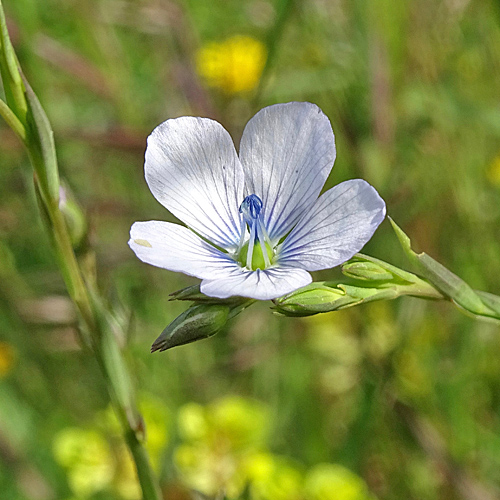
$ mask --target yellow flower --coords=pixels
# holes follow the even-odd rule
[[[144,419],[146,427],[146,437],[145,446],[150,456],[153,468],[158,472],[160,468],[160,458],[168,443],[170,436],[169,432],[170,418],[169,410],[161,400],[149,394],[144,394],[139,403],[139,409]]]
[[[222,89],[226,94],[232,94],[252,91],[257,85],[261,76],[266,60],[266,49],[264,44],[258,40],[248,36],[236,35],[222,42],[212,42],[207,44],[198,51],[196,61],[198,73],[205,79],[210,86]]]
[[[255,500],[295,500],[302,499],[301,491],[303,479],[300,471],[285,459],[280,457],[276,457],[268,452],[260,452],[249,456],[246,461],[245,466],[247,477],[250,484],[251,498]]]
[[[137,500],[141,498],[141,491],[134,464],[129,451],[121,440],[121,430],[119,422],[110,405],[106,410],[99,412],[97,420],[91,429],[73,428],[65,428],[57,434],[54,441],[53,450],[56,461],[67,470],[68,485],[77,498],[87,498],[100,491],[115,491],[125,500]],[[145,445],[150,457],[152,465],[156,470],[160,470],[160,459],[169,439],[168,427],[170,418],[169,412],[163,402],[150,395],[145,395],[139,403],[139,408],[144,418],[147,433]]]
[[[193,441],[202,440],[206,438],[208,431],[206,416],[204,407],[196,403],[189,403],[180,408],[178,415],[178,424],[181,437],[187,441]]]
[[[235,396],[228,396],[212,403],[205,407],[191,402],[179,410],[179,426],[180,434],[184,442],[175,449],[175,461],[186,485],[208,495],[216,495],[223,490],[228,498],[236,498],[241,494],[248,480],[247,462],[265,443],[268,433],[270,417],[268,409],[259,402]]]
[[[375,498],[369,491],[364,481],[358,476],[346,468],[338,464],[332,464],[325,463],[314,466],[308,473],[305,482],[306,499],[311,500],[328,500],[332,499],[339,500],[375,500]]]
[[[261,446],[266,439],[269,431],[270,418],[269,409],[264,405],[257,401],[236,396],[229,396],[220,399],[208,406],[207,410],[209,426],[214,434],[217,436],[216,441],[224,441],[235,451],[245,450]]]
[[[90,496],[99,491],[106,489],[111,483],[115,470],[115,466],[112,454],[107,442],[97,431],[78,428],[66,428],[59,432],[54,441],[53,450],[57,462],[67,470],[68,482],[73,493],[78,497],[84,498]]]
[[[2,378],[8,374],[12,368],[15,362],[15,352],[12,346],[5,342],[0,342],[0,378]]]

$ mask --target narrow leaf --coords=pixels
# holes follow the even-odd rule
[[[487,292],[481,291],[476,290],[475,292],[488,307],[496,312],[499,317],[500,317],[500,297],[496,295]]]
[[[2,77],[7,103],[19,120],[24,123],[27,110],[26,100],[24,94],[24,88],[19,69],[19,65],[8,34],[7,26],[4,12],[1,0],[0,1],[0,70]]]
[[[46,203],[57,203],[59,196],[59,189],[60,185],[55,146],[53,134],[49,121],[36,95],[23,75],[23,79],[26,91],[25,93],[29,107],[27,115],[27,145],[32,163],[39,180],[42,197]]]
[[[476,315],[496,316],[495,312],[482,301],[480,296],[464,281],[428,255],[424,253],[418,254],[412,250],[410,239],[393,220],[389,218],[395,232],[406,254],[411,262],[415,265],[425,278],[446,296],[464,309]]]

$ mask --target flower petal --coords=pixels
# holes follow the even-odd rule
[[[237,295],[262,300],[269,300],[283,295],[308,284],[312,281],[310,274],[303,270],[292,267],[271,268],[264,270],[250,271],[243,268],[229,256],[204,241],[192,231],[180,225],[161,221],[135,222],[131,227],[129,245],[139,259],[146,263],[173,271],[180,272],[203,279],[201,286],[201,292],[213,297],[224,298]]]
[[[334,267],[346,261],[363,248],[384,218],[386,212],[385,203],[374,188],[363,180],[357,179],[344,182],[325,192],[286,238],[278,252],[278,263],[312,271]]]
[[[238,211],[239,205],[243,199],[244,174],[231,138],[226,130],[217,122],[206,118],[182,117],[175,119],[167,120],[156,128],[149,137],[145,158],[145,170],[146,180],[155,198],[182,221],[198,233],[222,248],[233,249],[238,245],[241,232],[240,217]]]
[[[227,274],[227,269],[233,267],[234,260],[226,254],[207,243],[189,229],[178,224],[159,221],[148,221],[146,222],[136,222],[131,226],[129,245],[139,259],[146,263],[173,271],[180,272],[203,279],[213,279]]]
[[[263,202],[263,215],[265,224],[271,240],[275,243],[282,237],[286,235],[303,214],[316,200],[332,168],[335,158],[335,145],[333,132],[329,120],[316,105],[304,102],[294,102],[266,107],[258,112],[246,125],[240,144],[240,158],[245,172],[246,194],[256,194]]]
[[[218,298],[227,298],[233,296],[240,296],[247,297],[259,300],[271,300],[279,297],[311,283],[312,279],[311,275],[304,270],[291,267],[282,267],[270,268],[263,270],[249,271],[236,265],[231,269],[226,267],[227,273],[224,277],[220,277],[216,279],[205,279],[201,284],[200,291],[206,295]]]

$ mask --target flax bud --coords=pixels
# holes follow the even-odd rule
[[[219,304],[199,304],[192,306],[176,318],[173,322],[169,324],[158,338],[152,345],[151,352],[160,351],[164,351],[173,347],[186,344],[213,336],[223,328],[227,321],[230,310],[230,306]]]
[[[367,261],[346,262],[342,267],[343,274],[351,278],[367,281],[390,281],[394,279],[393,274],[379,265],[375,263]]]
[[[336,310],[354,301],[352,297],[347,296],[343,290],[327,286],[323,284],[317,284],[313,284],[298,290],[275,300],[276,309],[278,312],[288,316],[307,316]]]

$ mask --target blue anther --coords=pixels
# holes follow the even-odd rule
[[[245,219],[251,219],[255,220],[259,215],[261,211],[263,204],[261,199],[255,194],[250,194],[252,195],[246,196],[239,208],[239,212],[242,213]]]

